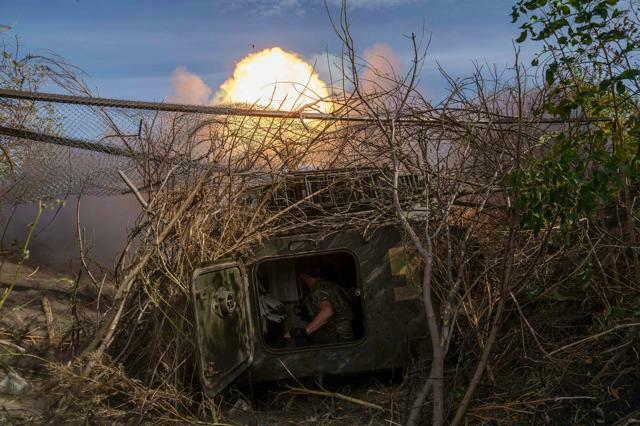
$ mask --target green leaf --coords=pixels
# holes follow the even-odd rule
[[[583,45],[588,45],[592,43],[593,41],[593,40],[590,34],[586,33],[582,33],[584,34],[581,34],[580,40]]]
[[[595,96],[595,92],[593,90],[585,89],[580,92],[576,98],[577,101],[583,102]]]
[[[559,104],[557,108],[557,113],[563,118],[569,118],[571,114],[572,110],[576,108],[576,103],[572,101],[567,99],[563,99]]]
[[[552,62],[546,70],[545,75],[545,80],[548,85],[552,85],[555,80],[556,72],[558,68],[558,64],[556,62]]]
[[[527,31],[525,30],[521,32],[519,36],[516,40],[517,43],[521,43],[525,41],[527,36]]]
[[[623,81],[622,80],[618,80],[616,84],[616,90],[618,94],[622,94],[625,93],[626,89],[626,87]]]
[[[611,308],[610,312],[610,316],[616,318],[624,318],[626,312],[624,308],[619,306],[615,306]]]
[[[640,75],[640,70],[636,69],[628,69],[619,74],[617,78],[620,80],[630,79],[634,79]]]
[[[601,91],[605,91],[609,89],[609,88],[612,84],[613,83],[611,79],[605,79],[601,81],[598,87],[599,90]]]
[[[556,108],[553,102],[550,101],[545,103],[544,108],[545,111],[550,114],[554,114],[556,112]]]
[[[511,14],[512,22],[513,23],[515,23],[518,19],[520,15],[517,8],[514,6],[513,5]]]
[[[594,12],[599,15],[603,20],[607,18],[608,16],[608,10],[607,8],[603,6],[604,7],[598,7],[594,8]]]

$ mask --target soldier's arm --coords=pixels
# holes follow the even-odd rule
[[[328,300],[324,300],[318,305],[319,311],[318,313],[305,328],[308,335],[313,333],[325,325],[334,314],[334,311],[331,302]]]

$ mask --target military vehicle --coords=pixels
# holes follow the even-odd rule
[[[210,395],[217,394],[233,381],[256,382],[324,375],[347,374],[409,366],[413,352],[428,346],[425,314],[419,295],[419,275],[420,261],[397,229],[387,226],[377,229],[365,238],[358,229],[345,229],[326,235],[315,233],[279,236],[263,244],[250,257],[225,259],[201,266],[194,270],[191,286],[195,319],[201,380],[204,390]],[[353,309],[354,340],[338,344],[288,347],[282,344],[282,337],[286,331],[303,321],[296,307],[303,299],[307,290],[300,282],[299,273],[312,266],[322,278],[336,283],[348,297]],[[377,198],[370,193],[377,188],[374,173],[364,173],[355,181],[360,183],[360,190],[341,191],[314,201],[325,209],[358,199],[360,208],[366,208],[366,199],[372,201]],[[284,191],[284,196],[299,198],[311,193],[330,178],[336,183],[336,172],[297,172]]]

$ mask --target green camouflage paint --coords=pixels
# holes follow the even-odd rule
[[[247,274],[243,270],[242,262],[221,264],[198,269],[191,284],[195,292],[208,288],[202,296],[194,297],[194,302],[198,339],[201,356],[201,379],[208,394],[213,395],[233,381],[265,381],[305,377],[329,374],[346,374],[402,367],[410,364],[412,352],[429,353],[425,313],[419,297],[419,285],[412,279],[416,273],[413,257],[405,252],[402,236],[398,230],[387,227],[376,230],[365,239],[357,230],[346,230],[325,236],[315,234],[290,236],[272,239],[245,257]],[[359,295],[357,303],[361,303],[365,330],[363,337],[351,342],[328,345],[279,349],[269,348],[264,341],[260,327],[251,326],[260,319],[258,306],[257,269],[261,262],[281,258],[301,257],[335,252],[349,252],[355,259],[358,279],[357,288]],[[216,302],[215,293],[224,300],[224,293],[216,293],[219,288],[233,289],[236,306],[232,313],[223,320],[212,307]],[[236,268],[207,278],[202,275],[213,269]]]

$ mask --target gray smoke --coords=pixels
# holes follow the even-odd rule
[[[80,222],[84,230],[88,257],[103,267],[112,269],[126,242],[128,231],[133,225],[140,211],[140,206],[132,195],[115,195],[113,196],[100,196],[82,197],[80,205]],[[36,266],[40,265],[65,273],[77,272],[79,264],[79,254],[76,219],[76,196],[66,198],[64,206],[57,208],[53,203],[43,212],[29,247],[30,255],[28,263]],[[13,251],[19,250],[26,238],[29,226],[34,220],[37,210],[36,204],[30,203],[16,206],[4,204],[1,209],[0,216],[3,231],[6,228],[2,242],[3,249]]]

